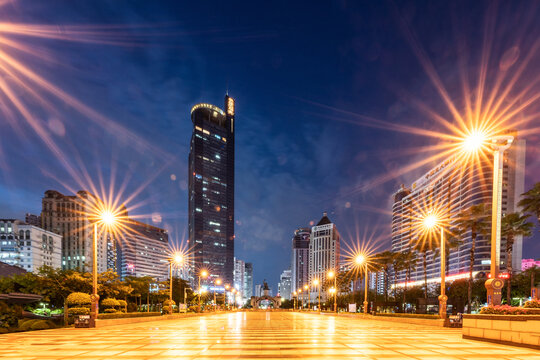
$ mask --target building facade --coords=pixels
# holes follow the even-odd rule
[[[293,292],[309,283],[309,248],[311,232],[311,228],[299,228],[294,233],[292,240],[292,258],[291,262],[292,280],[292,286]]]
[[[292,271],[290,270],[284,270],[281,275],[279,284],[278,288],[279,296],[286,299],[290,300],[292,297],[291,298],[292,288]]]
[[[253,264],[248,262],[245,263],[244,285],[244,292],[243,297],[248,301],[250,300],[253,295]]]
[[[234,261],[234,183],[235,133],[234,129],[235,109],[235,100],[227,95],[225,99],[225,111],[213,105],[207,104],[196,104],[191,111],[191,118],[193,125],[193,131],[190,144],[189,165],[189,240],[193,255],[190,261],[192,269],[191,273],[196,274],[204,268],[209,272],[209,276],[203,283],[212,283],[218,278],[222,279],[224,283],[233,283]],[[197,276],[192,274],[191,283],[195,282]]]
[[[159,281],[167,280],[169,273],[168,259],[169,255],[168,234],[166,230],[146,224],[131,219],[124,222],[125,230],[121,239],[118,239],[116,243],[117,254],[116,259],[117,263],[116,267],[118,273],[123,280],[128,276],[133,276],[138,277],[149,276]]]
[[[244,291],[245,277],[245,262],[241,260],[235,258],[234,263],[235,261],[234,274],[234,287],[243,298]]]
[[[37,271],[41,266],[48,266],[54,268],[61,268],[61,255],[62,237],[59,235],[30,224],[14,219],[0,219],[0,261],[11,265],[20,267],[29,272]]]
[[[91,271],[92,267],[92,255],[93,229],[88,216],[92,213],[93,203],[100,201],[98,198],[86,191],[78,191],[76,195],[72,196],[64,195],[57,191],[51,190],[47,190],[42,200],[42,205],[41,220],[44,229],[62,236],[62,269],[77,269],[81,271]],[[108,256],[117,252],[113,249],[115,242],[105,236],[101,236],[98,240],[98,254],[97,258],[98,268],[98,272],[103,272],[107,270],[109,265],[113,263]]]
[[[327,299],[327,292],[324,288],[329,270],[338,271],[340,263],[340,235],[335,224],[329,219],[325,211],[322,218],[316,225],[312,227],[311,236],[309,247],[309,285],[316,279],[322,284],[321,293],[321,298]],[[315,299],[318,295],[318,291],[311,285],[311,289],[310,299]]]
[[[464,165],[458,158],[450,158],[428,172],[408,187],[403,186],[393,195],[392,242],[392,252],[414,251],[413,247],[416,236],[414,229],[417,216],[427,204],[443,204],[448,209],[449,231],[456,233],[453,224],[459,213],[467,210],[473,205],[484,203],[490,210],[492,197],[492,186],[493,158],[491,154],[487,158],[474,163],[470,162]],[[505,152],[504,159],[502,199],[502,214],[518,211],[517,204],[520,195],[524,190],[525,141],[517,138],[510,148]],[[470,231],[459,238],[459,247],[450,250],[447,266],[447,281],[468,277],[470,263],[471,235]],[[489,236],[481,235],[477,236],[473,276],[481,273],[488,275],[490,268],[490,247]],[[427,251],[428,264],[427,269],[429,283],[440,282],[440,260],[433,251]],[[423,284],[423,270],[421,253],[416,252],[416,259],[413,263],[410,281],[414,284]],[[522,236],[515,238],[513,257],[513,264],[520,264],[522,255]],[[505,239],[501,238],[501,271],[505,271],[506,264],[505,251]],[[397,278],[398,286],[402,286],[405,280],[406,271],[400,271]],[[436,248],[438,243],[434,241]]]

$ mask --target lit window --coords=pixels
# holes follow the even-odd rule
[[[202,212],[202,209],[198,208],[194,209],[198,212]]]
[[[221,139],[222,138],[218,135],[216,134],[214,135],[217,139]]]
[[[225,142],[227,142],[227,139],[224,137],[221,139]]]
[[[220,159],[221,159],[220,155],[216,154],[215,157],[215,158]]]
[[[211,133],[207,130],[203,130],[203,133],[208,135]]]
[[[201,127],[197,126],[195,126],[196,130],[200,131],[204,131],[203,130]]]

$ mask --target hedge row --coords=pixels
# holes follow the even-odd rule
[[[104,314],[100,314],[98,315],[98,319],[112,319],[123,318],[142,317],[157,316],[161,316],[161,312],[136,312],[132,313],[124,313]]]
[[[409,318],[430,319],[438,319],[439,317],[438,315],[424,314],[418,314],[398,313],[377,313],[374,315],[378,316],[395,317]]]

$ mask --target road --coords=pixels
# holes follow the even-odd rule
[[[96,329],[79,329],[69,328],[0,335],[0,358],[5,359],[183,359],[257,359],[283,358],[326,359],[523,359],[540,359],[540,351],[462,339],[460,330],[439,328],[383,321],[303,313],[273,312],[237,312],[197,317],[104,327]]]

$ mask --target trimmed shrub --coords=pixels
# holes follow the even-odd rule
[[[90,309],[86,307],[74,307],[68,309],[68,314],[71,315],[89,315],[90,313]]]
[[[167,300],[163,302],[163,306],[169,306],[171,301],[169,300]],[[172,304],[173,306],[176,305],[175,301],[173,300],[172,299]]]
[[[535,299],[527,301],[526,301],[523,307],[526,308],[540,308],[540,300],[533,300]]]
[[[107,308],[109,309],[105,309],[104,312],[105,313],[117,313],[117,310],[113,308]]]
[[[67,304],[70,305],[90,305],[91,303],[91,298],[89,294],[78,292],[74,292],[76,293],[71,293],[67,298]]]
[[[170,307],[168,306],[163,306],[162,309],[162,313],[167,314],[170,312]]]
[[[119,306],[124,307],[124,309],[127,305],[127,302],[124,300],[117,300],[119,304]]]
[[[136,312],[132,313],[124,313],[104,314],[100,314],[98,315],[98,319],[112,319],[123,318],[142,317],[159,316],[163,315],[159,312]]]
[[[50,327],[46,320],[38,320],[32,324],[30,328],[32,330],[39,330],[50,329]]]
[[[19,320],[19,324],[18,329],[23,331],[27,331],[31,329],[31,328],[35,323],[40,321],[44,321],[45,320],[33,319],[24,319],[20,321]]]
[[[0,334],[4,334],[9,332],[10,331],[6,328],[0,327]]]
[[[520,308],[516,307],[512,307],[508,305],[501,305],[499,306],[491,306],[483,307],[480,312],[480,314],[506,315],[524,315],[528,314],[527,310]]]
[[[112,308],[120,306],[120,305],[119,301],[113,298],[106,298],[101,302],[101,306],[105,308]]]

